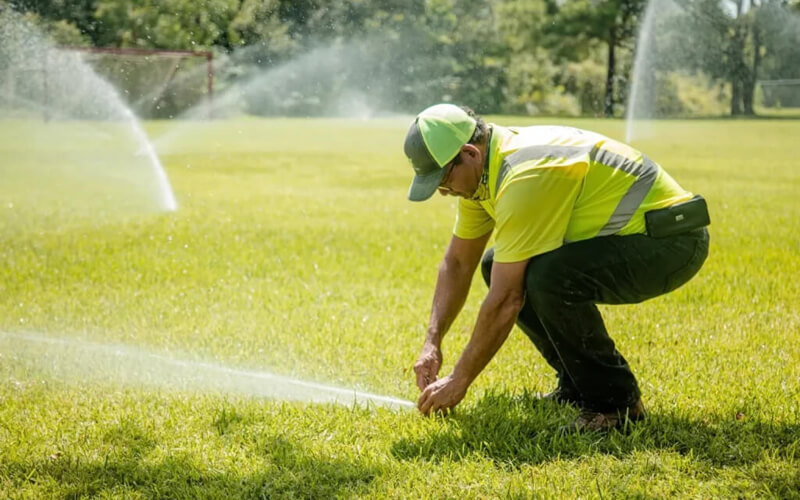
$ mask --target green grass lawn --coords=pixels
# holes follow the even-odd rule
[[[283,401],[260,397],[254,385],[221,391],[211,375],[194,385],[160,359],[194,360],[241,370],[264,371],[411,400],[418,396],[411,369],[423,341],[438,264],[450,236],[455,204],[451,197],[414,205],[405,199],[411,172],[401,152],[407,118],[370,121],[242,119],[207,123],[147,123],[181,208],[168,214],[120,214],[85,204],[81,184],[57,184],[27,159],[28,170],[14,169],[26,151],[0,139],[0,166],[15,171],[13,188],[0,188],[0,497],[249,498],[405,497],[412,498],[563,497],[800,498],[800,120],[668,121],[652,125],[649,136],[633,143],[665,167],[683,186],[708,198],[712,220],[710,257],[698,277],[676,292],[638,305],[603,308],[610,331],[637,374],[652,418],[628,434],[565,435],[556,430],[576,416],[576,409],[535,401],[530,393],[552,389],[555,377],[523,334],[517,329],[451,417],[424,418],[412,410]],[[468,339],[485,288],[477,278],[464,311],[445,341],[445,374]],[[622,138],[624,122],[579,119],[569,123]],[[43,187],[51,193],[40,203],[14,206],[12,200]],[[74,124],[55,124],[45,132],[62,148]],[[541,120],[493,117],[504,124],[545,123]],[[91,147],[77,140],[74,147],[91,156]]]

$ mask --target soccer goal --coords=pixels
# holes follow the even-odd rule
[[[96,73],[115,87],[121,96],[138,116],[144,118],[174,118],[191,112],[191,117],[210,117],[213,106],[214,90],[214,54],[209,51],[162,50],[131,48],[74,47],[59,47],[59,51],[77,52]]]
[[[757,82],[756,100],[759,105],[761,112],[781,112],[795,114],[800,114],[800,78],[795,79],[787,79],[761,80]]]

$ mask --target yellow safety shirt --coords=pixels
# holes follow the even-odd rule
[[[645,233],[644,213],[691,199],[693,195],[679,186],[660,166],[638,151],[629,146],[596,133],[570,127],[558,126],[504,127],[490,123],[492,133],[481,183],[473,199],[459,199],[454,235],[464,239],[473,239],[484,235],[494,228],[495,248],[494,260],[498,262],[518,262],[555,249],[565,244],[600,236]]]

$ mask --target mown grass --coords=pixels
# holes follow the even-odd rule
[[[421,205],[404,200],[411,173],[400,151],[406,120],[242,120],[207,123],[149,123],[181,207],[176,213],[132,216],[108,213],[14,211],[7,200],[20,193],[0,190],[0,419],[0,497],[251,498],[398,497],[696,497],[800,497],[800,280],[800,121],[672,121],[655,124],[636,145],[665,166],[682,185],[708,198],[713,222],[711,256],[698,277],[678,291],[640,305],[603,308],[610,331],[638,375],[652,418],[628,434],[564,435],[557,429],[575,416],[575,409],[536,402],[531,393],[552,388],[554,376],[517,329],[452,417],[426,419],[411,411],[274,401],[206,391],[157,388],[80,369],[74,376],[19,335],[32,334],[128,346],[176,357],[199,359],[245,369],[265,370],[414,400],[416,396],[411,370],[423,338],[437,266],[452,227],[454,200],[439,198]],[[464,312],[445,342],[445,372],[450,368],[467,339],[485,289],[477,278]],[[624,123],[583,119],[569,123],[622,137]],[[61,189],[73,207],[81,198],[80,188]],[[545,123],[541,120],[494,117],[500,123]],[[30,185],[48,182],[32,168]]]

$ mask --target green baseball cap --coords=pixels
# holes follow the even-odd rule
[[[445,173],[444,166],[454,159],[463,145],[469,141],[476,129],[476,120],[460,107],[452,104],[437,104],[422,111],[410,126],[405,139],[404,148],[405,155],[409,158],[416,174],[409,189],[408,199],[412,201],[423,201],[429,199],[436,191]]]

